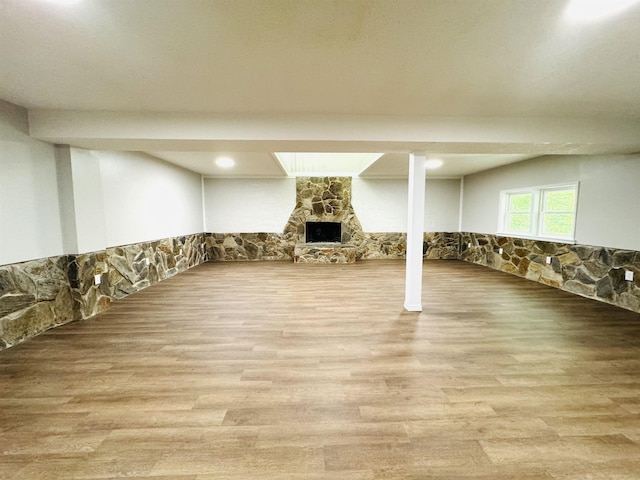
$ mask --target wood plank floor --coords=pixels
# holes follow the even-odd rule
[[[588,300],[493,270],[457,261],[426,261],[423,314],[403,313],[404,262],[389,261],[336,265],[310,265],[274,262],[205,264],[114,304],[108,312],[92,319],[64,326],[0,353],[0,479],[104,479],[126,477],[164,480],[259,479],[367,479],[602,480],[640,479],[640,315]]]

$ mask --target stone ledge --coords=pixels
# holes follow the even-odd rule
[[[294,263],[321,263],[326,264],[330,263],[339,264],[344,264],[355,263],[357,255],[355,246],[336,243],[306,243],[304,244],[297,244],[294,249]]]

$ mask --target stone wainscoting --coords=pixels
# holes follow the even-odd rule
[[[269,233],[207,233],[206,237],[207,253],[208,259],[212,261],[246,261],[269,260],[294,261],[296,242],[289,234]],[[355,260],[386,259],[400,259],[405,258],[406,250],[406,234],[394,232],[376,233],[369,233],[365,232],[356,247]],[[459,234],[446,232],[430,232],[424,234],[424,259],[459,259]]]
[[[330,243],[313,243],[309,244],[296,244],[294,252],[294,263],[314,263],[337,264],[348,264],[356,262],[356,247],[352,245],[346,245]]]
[[[592,246],[530,240],[486,234],[472,233],[461,233],[459,259],[516,275],[579,295],[608,303],[640,313],[640,252],[636,251]],[[625,270],[634,271],[634,281],[625,281]]]
[[[206,261],[245,261],[274,260],[293,261],[296,241],[291,234],[261,233],[228,234],[204,233],[116,247],[88,254],[59,256],[0,266],[0,351],[55,326],[90,317],[108,309],[112,300],[119,299]],[[538,241],[475,233],[430,232],[424,234],[424,259],[459,259],[488,267],[640,313],[640,252],[603,247]],[[378,259],[401,259],[405,257],[406,237],[405,233],[363,233],[363,238],[357,251],[357,260]],[[625,281],[625,270],[634,271],[634,281]],[[94,277],[101,274],[101,284],[96,287]]]
[[[206,261],[206,250],[204,233],[110,248],[105,250],[78,255],[65,255],[0,266],[0,350],[21,342],[50,328],[76,320],[85,319],[108,309],[112,300],[121,298]],[[95,285],[95,275],[101,275],[101,285]]]
[[[274,233],[206,233],[207,256],[210,261],[245,261],[270,260],[293,261],[295,243],[289,235]]]

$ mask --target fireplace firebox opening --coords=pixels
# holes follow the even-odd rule
[[[306,222],[305,229],[305,239],[306,243],[341,243],[342,235],[342,224],[339,222]]]

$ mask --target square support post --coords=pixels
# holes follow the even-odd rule
[[[411,153],[409,160],[407,240],[406,259],[405,301],[403,306],[407,311],[418,312],[422,311],[422,273],[423,251],[425,195],[425,170],[426,154],[417,154]]]

